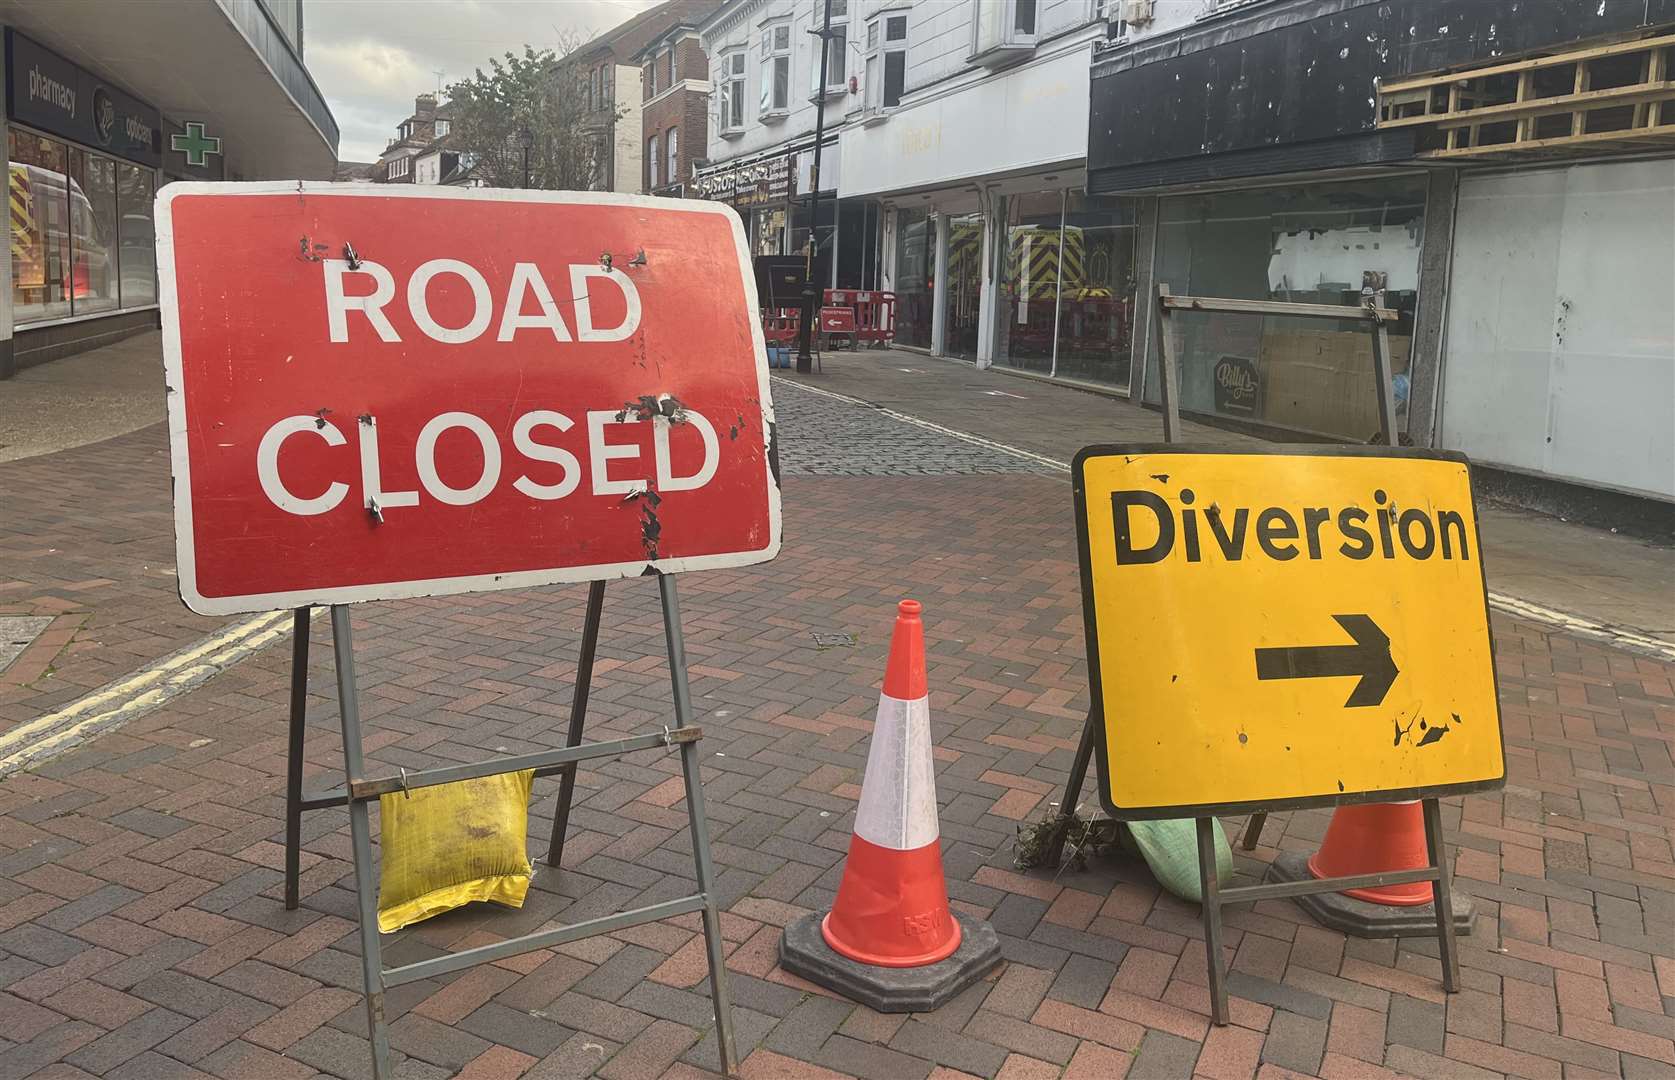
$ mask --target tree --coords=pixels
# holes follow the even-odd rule
[[[447,90],[453,112],[449,144],[475,164],[475,174],[486,186],[508,188],[523,186],[525,165],[524,131],[528,131],[528,186],[539,189],[585,190],[593,186],[605,167],[601,154],[609,152],[607,123],[627,110],[589,107],[587,96],[576,92],[576,74],[565,57],[575,49],[575,39],[565,39],[557,49],[525,46],[521,56],[511,52],[490,61],[488,73],[479,67],[471,78],[452,84]]]

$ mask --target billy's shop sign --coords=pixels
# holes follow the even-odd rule
[[[161,117],[155,108],[9,28],[5,36],[7,73],[6,100],[8,118],[37,129],[153,167],[161,164]]]

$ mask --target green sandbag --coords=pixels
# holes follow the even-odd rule
[[[1201,895],[1196,836],[1196,823],[1194,819],[1128,821],[1124,833],[1146,862],[1161,885],[1173,895],[1191,902],[1201,902]],[[1219,820],[1213,820],[1218,886],[1224,886],[1230,881],[1233,871],[1231,848],[1224,834]]]

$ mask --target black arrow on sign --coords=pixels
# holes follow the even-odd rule
[[[1366,614],[1340,614],[1332,616],[1356,643],[1349,645],[1305,646],[1255,649],[1258,680],[1359,676],[1359,680],[1345,704],[1346,708],[1375,706],[1381,703],[1399,671],[1391,656],[1389,638]]]

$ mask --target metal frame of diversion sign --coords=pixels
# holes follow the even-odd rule
[[[290,708],[285,851],[285,908],[297,908],[301,816],[303,811],[348,805],[357,889],[364,986],[374,1078],[392,1077],[383,995],[389,988],[535,950],[692,912],[701,912],[722,1074],[732,1076],[735,1062],[733,1029],[697,747],[703,731],[694,724],[675,577],[660,573],[657,578],[663,617],[676,725],[637,737],[587,744],[581,742],[604,599],[605,581],[591,581],[565,748],[496,758],[470,764],[368,777],[363,755],[349,607],[339,604],[329,606],[343,738],[346,788],[305,794],[302,776],[311,608],[295,608]],[[376,906],[378,885],[373,865],[368,803],[388,793],[530,769],[538,776],[560,775],[562,784],[546,863],[560,865],[578,764],[664,746],[679,748],[698,889],[695,894],[391,968],[383,967]]]
[[[1212,1019],[1218,1026],[1229,1023],[1228,991],[1222,946],[1222,907],[1232,904],[1424,881],[1432,883],[1444,991],[1456,992],[1459,980],[1455,930],[1451,917],[1451,875],[1446,861],[1438,795],[1496,787],[1497,782],[1429,790],[1344,795],[1269,802],[1260,807],[1203,805],[1140,814],[1124,813],[1123,818],[1193,816],[1195,822]],[[1404,799],[1422,799],[1428,865],[1418,869],[1220,889],[1215,873],[1214,814],[1250,812],[1244,847],[1252,850],[1270,810]],[[1165,446],[1146,449],[1178,451],[1181,434],[1178,361],[1171,335],[1171,317],[1178,311],[1324,318],[1364,322],[1369,329],[1382,444],[1393,448],[1398,441],[1387,326],[1398,318],[1396,311],[1372,305],[1344,306],[1172,295],[1168,284],[1158,285],[1161,408]],[[1058,825],[1050,837],[1044,860],[1047,865],[1058,865],[1087,771],[1094,756],[1104,727],[1104,709],[1094,679],[1094,695],[1060,804]],[[1078,498],[1078,537],[1084,569],[1087,565],[1086,524]],[[1285,453],[1342,453],[1341,448],[1311,450],[1289,447]],[[1092,620],[1091,586],[1084,580],[1086,619]],[[1074,481],[1080,491],[1082,455],[1078,455]],[[1097,653],[1089,651],[1090,670],[1097,662]]]

